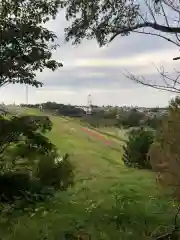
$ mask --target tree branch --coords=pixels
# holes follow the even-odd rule
[[[125,74],[126,77],[134,81],[135,82],[142,84],[142,85],[152,87],[152,88],[164,91],[176,93],[180,93],[180,88],[175,87],[174,84],[174,82],[177,80],[169,79],[171,80],[173,84],[172,86],[170,85],[161,85],[154,83],[156,84],[146,82],[144,77],[137,77],[132,74],[128,72],[129,73]],[[166,78],[166,76],[162,74],[162,77],[165,78]],[[164,82],[166,83],[165,80]]]
[[[164,3],[170,8],[174,11],[178,13],[179,15],[180,13],[180,9],[176,8],[173,4],[173,1],[163,0]]]
[[[166,13],[163,6],[162,2],[160,0],[160,3],[162,10],[166,23],[168,27],[170,27],[167,17]]]
[[[174,44],[180,47],[180,43],[176,42],[171,39],[166,37],[159,34],[148,32],[138,31],[135,30],[131,32],[144,34],[148,35],[157,36],[166,40],[172,43],[173,44]],[[173,60],[177,60],[175,59],[173,58]]]
[[[177,57],[173,58],[173,60],[179,60],[180,58],[180,57]]]
[[[161,25],[156,23],[148,22],[143,22],[145,23],[140,23],[133,26],[122,29],[119,30],[118,28],[113,31],[114,33],[114,34],[109,41],[110,42],[117,36],[120,34],[125,34],[131,31],[133,31],[141,28],[145,28],[149,27],[159,31],[162,32],[174,34],[180,33],[180,27],[172,27]]]
[[[147,0],[145,0],[145,3],[151,15],[154,20],[155,24],[156,22],[156,20],[155,15],[150,5]]]

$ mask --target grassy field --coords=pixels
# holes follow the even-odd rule
[[[164,231],[172,221],[173,211],[173,207],[171,203],[161,195],[155,183],[154,176],[150,172],[128,169],[125,168],[121,160],[122,154],[122,141],[114,138],[111,134],[104,134],[105,137],[112,140],[113,144],[109,146],[104,145],[104,143],[94,137],[89,137],[82,131],[79,123],[68,118],[62,118],[55,116],[51,116],[54,125],[52,131],[48,134],[53,143],[57,145],[60,153],[64,153],[68,152],[75,167],[75,186],[70,189],[66,192],[60,192],[50,201],[43,204],[39,204],[36,211],[32,214],[29,213],[15,216],[11,216],[8,227],[3,227],[3,222],[1,225],[1,238],[7,240],[17,240],[21,239],[32,240],[48,239],[49,240],[63,240],[63,234],[66,232],[73,232],[81,230],[91,235],[91,240],[106,240],[131,239],[135,240],[144,239],[148,239],[149,234],[158,229]],[[33,110],[27,111],[30,113],[37,113]]]

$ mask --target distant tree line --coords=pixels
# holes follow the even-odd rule
[[[155,129],[157,129],[161,123],[162,119],[163,119],[163,115],[161,115],[155,114],[159,111],[157,110],[151,112],[153,113],[149,116],[146,112],[139,112],[136,108],[132,108],[126,111],[118,110],[116,109],[118,108],[112,108],[108,110],[98,109],[93,110],[91,115],[90,116],[86,116],[82,119],[84,120],[94,127],[102,127],[113,126],[127,128],[144,126],[142,127],[149,127]]]
[[[67,116],[72,117],[81,117],[85,115],[86,113],[83,109],[76,107],[72,105],[59,104],[54,102],[45,102],[47,103],[37,104],[27,104],[29,105],[24,104],[20,105],[23,107],[36,108],[40,108],[38,107],[42,106],[44,110],[47,110],[52,112],[57,115]]]
[[[163,115],[159,115],[153,114],[154,113],[156,112],[150,111],[152,112],[152,115],[149,116],[146,112],[140,112],[135,109],[132,109],[126,112],[122,112],[119,116],[118,122],[118,126],[122,126],[126,128],[142,126],[146,127],[150,127],[154,129],[157,129],[161,123],[162,119],[163,119]]]
[[[36,104],[27,104],[29,105],[22,104],[21,106],[25,107],[34,108],[39,108],[41,105],[45,111],[50,111],[54,114],[62,116],[76,117],[80,118],[83,122],[87,122],[89,124],[94,127],[105,127],[112,126],[128,128],[141,126],[148,127],[155,129],[157,129],[161,122],[163,115],[156,114],[161,110],[165,109],[153,108],[149,111],[152,113],[150,116],[145,111],[141,112],[135,108],[131,108],[125,111],[120,108],[116,107],[112,107],[110,106],[107,108],[102,107],[92,106],[92,111],[90,115],[87,115],[85,110],[81,108],[71,105],[60,104],[53,102],[46,102],[48,103]]]

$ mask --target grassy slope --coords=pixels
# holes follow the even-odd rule
[[[152,232],[159,224],[164,225],[171,222],[169,210],[171,210],[168,202],[158,195],[158,191],[155,186],[154,178],[151,174],[144,171],[129,170],[124,167],[121,161],[122,150],[121,147],[121,142],[114,141],[113,146],[106,146],[98,140],[94,138],[88,138],[86,134],[81,132],[79,123],[75,121],[70,120],[53,116],[51,118],[54,124],[53,130],[49,134],[50,139],[56,144],[62,153],[68,152],[71,156],[72,161],[75,167],[76,183],[74,187],[66,192],[58,193],[56,197],[49,202],[45,204],[46,211],[40,209],[33,215],[25,214],[15,219],[12,226],[9,230],[5,229],[5,235],[3,239],[14,240],[24,239],[28,240],[53,239],[63,239],[62,235],[64,231],[73,231],[80,228],[92,235],[92,240],[129,239],[148,239],[144,235],[144,231],[148,231]],[[121,229],[118,229],[114,221],[118,217]],[[36,113],[32,109],[29,113]],[[144,220],[146,218],[147,227]]]

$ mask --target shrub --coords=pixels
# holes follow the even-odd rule
[[[13,202],[21,199],[32,202],[32,201],[43,200],[47,194],[45,194],[46,192],[44,186],[36,179],[32,179],[28,173],[23,171],[15,172],[10,171],[5,173],[0,174],[0,201],[3,202]]]
[[[129,112],[121,113],[120,117],[118,121],[119,127],[121,124],[124,128],[137,127],[141,125],[141,121],[144,117],[144,113],[139,112],[135,109],[130,110]]]
[[[40,160],[38,166],[37,176],[42,184],[46,186],[51,186],[55,188],[55,189],[66,190],[68,187],[69,186],[73,184],[73,177],[74,179],[73,171],[73,167],[69,160],[69,156],[68,154],[64,154],[66,155],[61,158],[56,159],[47,157]]]
[[[147,159],[147,155],[149,148],[153,141],[153,132],[149,130],[145,130],[144,128],[139,128],[141,129],[134,129],[129,133],[129,137],[124,148],[123,160],[126,166],[127,165],[128,167],[132,167],[144,169],[149,169],[152,167]]]
[[[153,171],[157,173],[157,178],[158,183],[162,186],[164,190],[168,190],[168,194],[169,193],[174,196],[180,200],[180,174],[179,170],[180,156],[180,138],[179,134],[180,130],[180,98],[178,97],[170,103],[168,111],[168,115],[164,119],[160,128],[156,135],[155,141],[154,142],[149,150],[149,156]]]
[[[48,195],[52,195],[52,191],[56,189],[65,190],[73,181],[72,167],[68,159],[68,155],[65,155],[61,162],[55,162],[55,160],[58,156],[57,149],[43,133],[50,131],[52,127],[52,124],[49,118],[44,116],[15,116],[7,118],[2,117],[0,120],[0,166],[1,170],[0,177],[0,201],[12,202],[16,200],[17,198],[22,200],[33,202],[44,199]]]
[[[8,202],[8,203],[16,201],[17,199],[32,203],[39,201],[45,200],[47,197],[52,196],[55,191],[59,189],[63,191],[73,184],[74,175],[73,174],[73,167],[69,160],[69,155],[65,153],[65,156],[61,158],[55,159],[54,156],[48,156],[44,157],[39,161],[36,173],[32,174],[28,171],[24,169],[20,171],[15,170],[3,173],[0,174],[0,202]]]

